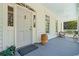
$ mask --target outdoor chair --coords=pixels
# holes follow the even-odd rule
[[[60,31],[58,34],[58,37],[65,37],[65,32]]]
[[[79,36],[78,31],[74,31],[73,40],[78,41],[79,40]]]

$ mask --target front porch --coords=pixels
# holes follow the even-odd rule
[[[73,39],[69,37],[61,38],[57,37],[55,38],[54,38],[50,40],[49,41],[46,45],[43,46],[39,44],[38,45],[39,48],[25,55],[26,56],[74,56],[79,54],[79,43],[74,41],[73,40]],[[21,55],[17,52],[15,52],[15,55]]]
[[[1,21],[0,26],[1,24],[0,29],[1,29],[0,34],[1,32],[0,37],[0,52],[5,50],[9,47],[11,46],[15,46],[16,48],[17,49],[21,47],[31,45],[29,44],[40,43],[41,41],[41,36],[42,34],[46,34],[48,35],[48,39],[50,39],[48,43],[47,44],[43,46],[40,44],[36,44],[39,48],[27,54],[24,55],[29,56],[71,56],[78,55],[79,53],[79,43],[74,41],[72,38],[68,37],[63,38],[57,37],[56,37],[59,32],[63,32],[63,33],[65,32],[64,29],[71,29],[77,29],[79,32],[79,23],[77,22],[78,20],[76,15],[78,14],[75,14],[76,11],[75,7],[76,9],[77,4],[69,4],[63,7],[66,7],[66,9],[61,10],[62,12],[61,11],[58,17],[58,13],[56,16],[56,13],[52,13],[55,11],[50,11],[49,8],[48,8],[42,4],[38,4],[24,3],[26,4],[22,3],[16,4],[17,3],[12,4],[6,3],[8,4],[0,4],[1,9],[0,7],[1,12],[0,17],[1,15],[0,20],[1,18],[0,23]],[[76,27],[75,25],[76,28],[73,28],[74,26],[72,26],[72,28],[71,27],[71,26],[70,27],[70,28],[64,28],[63,24],[64,25],[63,21],[64,22],[70,21],[72,22],[75,18],[76,20],[76,24],[75,22]],[[62,7],[63,3],[62,5],[59,4],[58,3],[58,7],[54,7],[56,8],[60,8]],[[21,55],[17,52],[15,52],[15,55]],[[67,33],[67,36],[71,36],[73,34],[69,35],[71,34],[68,35]],[[56,6],[55,5],[52,4],[52,6]],[[71,8],[72,6],[72,12],[71,10],[70,6]],[[64,14],[64,10],[66,13]],[[73,15],[70,14],[74,13],[73,14]],[[69,26],[69,25],[68,26],[64,26],[67,27]],[[67,31],[68,33],[70,32],[68,31]],[[73,24],[69,24],[71,25],[72,25]],[[49,5],[51,5],[50,3]],[[61,9],[59,9],[57,9],[59,10]],[[73,10],[74,8],[75,10]],[[63,17],[63,13],[64,15]],[[60,5],[60,7],[59,6]]]

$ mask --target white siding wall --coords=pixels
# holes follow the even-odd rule
[[[56,36],[56,27],[55,29],[56,25],[55,27],[56,23],[55,25],[56,15],[48,9],[43,6],[44,5],[38,4],[26,4],[28,5],[35,9],[36,13],[37,13],[36,16],[36,24],[37,28],[35,29],[37,29],[37,33],[35,34],[36,33],[32,34],[35,35],[37,34],[37,38],[36,36],[37,39],[33,39],[35,40],[33,41],[40,42],[41,37],[42,36],[40,35],[45,33],[45,15],[51,16],[50,17],[50,33],[48,33],[48,38],[50,39]]]
[[[0,51],[2,51],[3,47],[3,6],[4,5],[0,4]]]

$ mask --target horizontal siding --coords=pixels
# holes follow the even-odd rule
[[[3,7],[1,3],[0,5],[0,51],[2,51],[3,45]]]
[[[3,47],[2,46],[2,40],[0,38],[0,50],[1,52]]]

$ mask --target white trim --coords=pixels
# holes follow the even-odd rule
[[[8,4],[6,3],[6,4],[3,4],[3,50],[5,50],[8,47],[7,44],[8,44],[7,42],[9,42],[7,41],[8,39],[6,38],[8,34],[7,33],[8,30],[13,29],[13,31],[15,31],[14,29],[15,29],[15,25],[13,27],[8,26],[8,12],[7,11],[9,10],[7,8],[9,6],[13,7],[13,9],[16,9],[14,8],[14,4]],[[14,35],[14,38],[15,38],[15,33],[13,34]],[[15,20],[15,17],[14,20]],[[15,40],[15,39],[14,40]]]
[[[7,10],[6,9],[6,4],[3,4],[3,12],[4,10],[3,14],[4,18],[3,16],[3,25],[4,23],[3,28],[3,50],[5,50],[5,46],[6,42],[5,43],[6,39],[5,41],[6,38],[5,37],[6,33],[5,35],[6,29],[6,18],[7,20],[6,13]]]
[[[48,35],[48,40],[52,39],[53,38],[57,37],[56,33],[55,35]]]

